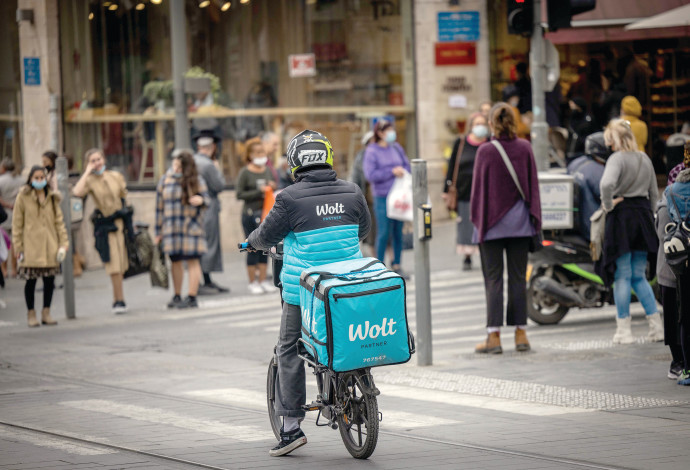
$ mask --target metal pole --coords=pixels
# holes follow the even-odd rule
[[[68,319],[76,319],[73,265],[73,243],[71,227],[71,208],[70,191],[68,177],[68,163],[66,157],[60,156],[56,162],[56,167],[58,186],[60,192],[62,196],[61,207],[63,214],[65,225],[69,239],[69,247],[65,258],[62,264],[62,269],[64,288],[65,312]]]
[[[431,304],[430,289],[429,239],[424,239],[424,226],[423,213],[419,207],[427,203],[428,197],[426,160],[421,159],[413,159],[411,163],[413,188],[414,228],[415,291],[417,329],[416,346],[419,366],[427,366],[432,364]]]
[[[186,29],[185,4],[185,0],[170,0],[170,7],[171,44],[175,115],[175,148],[191,148],[189,124],[187,116],[187,108],[184,87],[184,75],[187,69],[187,52]]]
[[[548,125],[546,121],[545,99],[546,77],[545,48],[544,44],[543,31],[541,24],[541,6],[542,0],[534,0],[533,30],[531,40],[530,63],[532,90],[532,104],[533,120],[531,130],[531,141],[538,171],[546,171],[549,166],[548,151],[549,147],[548,138]]]
[[[60,152],[59,145],[59,105],[58,96],[55,94],[51,94],[50,97],[49,110],[50,128],[50,132],[51,144],[50,148],[54,151],[58,153]]]

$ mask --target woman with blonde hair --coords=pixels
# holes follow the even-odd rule
[[[86,168],[82,176],[73,188],[73,194],[78,197],[85,197],[89,194],[93,197],[97,210],[92,218],[94,222],[94,234],[96,241],[96,247],[105,266],[106,272],[110,275],[113,289],[113,302],[112,312],[118,314],[125,313],[127,309],[124,299],[123,286],[124,274],[129,266],[124,236],[124,201],[127,194],[126,184],[123,176],[115,171],[107,170],[104,150],[94,148],[87,151],[85,155]]]
[[[489,126],[495,138],[477,148],[473,173],[470,202],[470,216],[474,227],[473,242],[479,244],[485,286],[487,306],[487,339],[476,346],[475,353],[501,354],[500,329],[504,322],[503,297],[504,253],[507,261],[508,283],[508,298],[506,316],[507,324],[515,327],[515,347],[517,351],[530,351],[530,345],[526,335],[527,313],[526,282],[527,259],[532,237],[541,230],[541,207],[536,164],[530,143],[517,137],[517,123],[511,105],[502,102],[495,105],[490,112]]]
[[[617,310],[617,329],[612,342],[619,344],[627,344],[635,342],[631,331],[630,304],[632,287],[643,306],[649,323],[648,338],[652,341],[663,341],[663,326],[654,295],[645,275],[648,256],[656,253],[658,245],[652,210],[658,199],[657,181],[651,161],[645,153],[640,151],[628,121],[621,119],[614,119],[609,122],[604,134],[605,143],[615,152],[607,160],[600,184],[602,207],[607,213],[602,254],[594,267],[606,285],[614,284],[614,298]]]

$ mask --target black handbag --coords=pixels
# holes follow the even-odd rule
[[[153,253],[152,262],[150,268],[150,273],[151,285],[154,287],[160,287],[167,290],[169,286],[169,277],[165,255],[162,249],[162,244],[159,244],[153,247]]]

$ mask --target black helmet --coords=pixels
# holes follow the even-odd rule
[[[296,172],[309,167],[319,167],[324,166],[333,167],[333,150],[331,145],[327,138],[318,132],[310,130],[304,130],[293,138],[289,143],[287,149],[287,158],[291,173],[294,175]]]
[[[605,162],[611,154],[610,150],[606,146],[604,138],[604,132],[596,132],[586,137],[585,144],[585,154],[590,156],[601,160]]]

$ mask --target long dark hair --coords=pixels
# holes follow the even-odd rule
[[[45,178],[46,177],[47,177],[46,171],[44,167],[38,165],[34,165],[30,170],[26,184],[31,188],[32,188],[31,183],[33,176],[35,172],[39,171],[43,172]],[[47,188],[49,186],[46,186],[46,190]]]
[[[58,156],[55,151],[50,150],[45,152],[42,155],[42,157],[46,157],[51,160],[52,166],[51,172],[52,170],[53,172],[56,168],[56,161],[58,157]]]
[[[182,151],[174,157],[180,161],[182,169],[182,177],[180,181],[183,191],[182,202],[185,206],[189,204],[189,198],[199,192],[198,174],[195,162],[192,154],[187,151]]]

